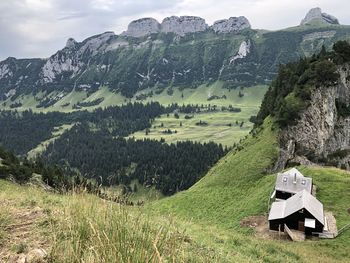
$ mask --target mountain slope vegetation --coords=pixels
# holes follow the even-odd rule
[[[347,246],[350,239],[350,231],[345,232],[335,240],[308,240],[302,243],[294,243],[287,240],[270,240],[257,235],[253,229],[242,227],[242,221],[249,216],[266,215],[268,207],[268,201],[276,176],[268,172],[277,157],[278,149],[277,137],[278,131],[273,125],[273,121],[269,118],[256,134],[249,137],[243,145],[243,149],[228,154],[201,180],[189,190],[181,192],[171,197],[137,208],[117,205],[86,194],[60,195],[49,193],[26,186],[18,186],[0,180],[1,198],[5,205],[0,208],[12,211],[7,218],[2,218],[1,239],[3,251],[7,252],[1,256],[11,255],[7,242],[15,232],[9,232],[6,227],[14,213],[28,209],[37,211],[37,223],[29,230],[38,232],[37,240],[43,240],[50,259],[56,262],[79,262],[83,259],[88,262],[108,262],[112,260],[150,261],[174,260],[178,262],[318,262],[346,262],[350,255]],[[348,196],[350,178],[349,173],[333,168],[309,167],[302,166],[298,168],[307,176],[312,176],[318,189],[318,198],[325,204],[325,209],[334,213],[339,228],[349,223],[348,205],[350,201]],[[37,246],[29,240],[23,239],[24,254]],[[54,237],[46,241],[45,237]]]
[[[346,232],[335,240],[311,240],[301,243],[294,243],[284,240],[267,240],[256,234],[251,229],[242,227],[242,221],[252,216],[262,215],[267,221],[268,204],[275,180],[276,175],[269,172],[278,155],[278,144],[277,140],[278,128],[272,124],[272,120],[268,118],[257,133],[244,142],[240,151],[227,154],[216,166],[211,169],[205,177],[188,190],[150,205],[154,212],[174,216],[194,239],[201,240],[203,244],[221,249],[221,253],[225,255],[228,262],[235,260],[247,262],[321,262],[346,262],[349,255],[347,244],[350,239],[350,231]],[[317,196],[324,204],[326,210],[331,211],[335,214],[339,228],[350,223],[350,217],[348,211],[350,174],[346,172],[335,168],[310,167],[298,167],[304,174],[313,178],[318,190]]]
[[[280,146],[282,150],[276,165],[277,170],[283,168],[287,165],[316,163],[333,166],[348,170],[350,169],[349,134],[348,136],[350,115],[349,107],[350,103],[349,68],[350,54],[350,44],[346,41],[339,41],[333,45],[333,50],[328,52],[324,49],[317,55],[296,62],[281,66],[279,74],[266,94],[257,118],[257,124],[261,123],[268,115],[273,116],[282,129],[279,138]]]

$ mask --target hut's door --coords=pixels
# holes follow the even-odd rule
[[[304,221],[299,221],[298,224],[298,230],[304,232],[305,230]]]

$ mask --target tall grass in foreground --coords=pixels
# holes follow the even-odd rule
[[[4,241],[5,243],[6,233],[5,228],[11,221],[12,220],[10,216],[2,205],[1,203],[0,205],[0,249],[3,244]],[[1,255],[1,250],[0,253]]]
[[[183,255],[181,252],[183,240],[180,234],[175,234],[170,231],[170,226],[158,226],[147,220],[140,211],[134,210],[109,202],[105,202],[88,195],[74,195],[65,203],[61,213],[54,217],[58,220],[53,223],[54,245],[51,255],[51,262],[143,262],[179,262],[183,261]]]

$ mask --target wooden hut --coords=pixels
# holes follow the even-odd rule
[[[276,197],[274,198],[279,199],[285,200],[289,198],[295,194],[303,190],[304,190],[311,194],[312,192],[312,178],[306,177],[305,177],[295,168],[293,168],[283,173],[278,174],[275,185],[275,189],[274,193],[272,197]]]
[[[325,219],[324,215],[323,204],[319,201],[306,190],[302,190],[294,195],[288,199],[284,201],[274,202],[271,207],[268,220],[269,220],[269,229],[279,231],[284,231],[284,225],[288,225],[288,228],[301,231],[310,236],[314,232],[322,232],[325,224]]]

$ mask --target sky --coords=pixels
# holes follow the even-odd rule
[[[207,24],[211,25],[214,21],[235,16],[246,16],[250,22],[253,28],[275,30],[298,25],[309,9],[316,7],[321,7],[323,12],[333,15],[339,19],[340,23],[350,25],[350,0],[344,0],[264,0],[0,0],[0,61],[10,56],[18,58],[29,58],[36,57],[45,58],[50,56],[58,50],[63,48],[68,38],[72,37],[78,41],[82,41],[88,37],[108,31],[112,31],[118,34],[126,30],[129,22],[142,17],[154,17],[160,22],[167,16],[175,15],[179,16],[184,15],[200,16],[206,20]]]

